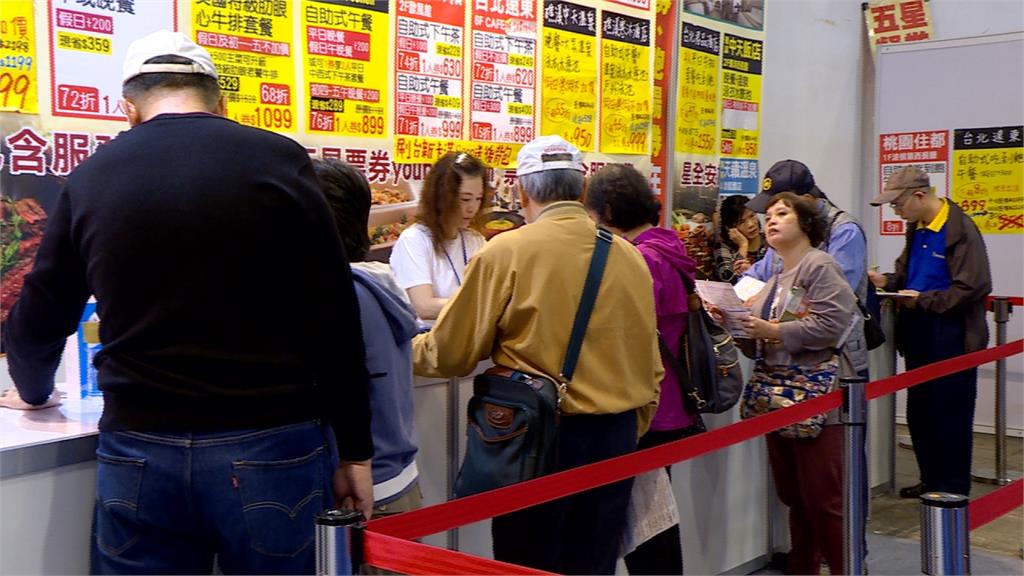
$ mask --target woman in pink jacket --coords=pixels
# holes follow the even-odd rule
[[[595,173],[588,181],[585,196],[585,206],[596,222],[633,243],[644,257],[653,279],[658,331],[670,350],[679,350],[680,341],[687,328],[688,300],[683,278],[693,283],[696,265],[674,231],[658,227],[661,206],[644,176],[632,167],[621,164],[610,164]],[[649,430],[638,442],[638,450],[677,440],[705,430],[699,414],[686,403],[676,373],[667,368],[661,384],[659,405]],[[630,574],[682,574],[682,556],[679,524],[647,540],[624,558]]]

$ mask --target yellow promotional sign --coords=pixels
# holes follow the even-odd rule
[[[954,144],[952,174],[952,198],[974,221],[983,234],[1024,234],[1024,126],[1014,126],[958,129],[954,130]]]
[[[604,11],[602,15],[601,62],[601,121],[600,152],[611,154],[647,154],[650,149],[650,131],[652,115],[652,79],[650,58],[652,33],[651,20]]]
[[[510,143],[494,143],[407,136],[396,136],[393,160],[396,164],[431,164],[435,162],[448,152],[456,151],[469,153],[477,158],[487,166],[493,168],[516,168],[516,156],[522,145]]]
[[[723,158],[757,158],[759,153],[759,127],[761,92],[761,78],[763,51],[763,42],[726,33],[722,40],[721,90],[721,128],[720,153]]]
[[[716,138],[718,130],[718,70],[720,58],[720,35],[718,31],[698,26],[684,21],[679,56],[679,78],[677,92],[677,104],[675,148],[677,152],[713,156],[716,152]]]
[[[34,114],[38,112],[37,81],[37,63],[35,45],[35,30],[32,0],[3,0],[0,4],[0,111],[10,111]]]
[[[597,108],[597,70],[596,9],[568,2],[555,1],[545,3],[543,36],[542,41],[542,85],[541,130],[543,134],[558,134],[575,145],[582,151],[593,151],[595,147],[595,132]]]
[[[382,138],[387,134],[388,116],[387,66],[389,46],[388,2],[384,0],[334,0],[330,2],[303,0],[301,14],[304,70],[308,108],[307,128],[311,132],[326,132],[344,136]]]
[[[295,109],[295,91],[293,15],[293,0],[277,0],[273,2],[210,2],[206,0],[192,0],[193,33],[196,43],[208,49],[218,70],[221,89],[227,100],[227,116],[243,124],[276,131],[295,132],[298,128]]]

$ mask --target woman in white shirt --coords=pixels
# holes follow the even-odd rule
[[[406,290],[419,317],[424,320],[436,319],[444,305],[461,284],[465,269],[470,259],[485,243],[484,237],[476,230],[481,224],[481,207],[485,199],[486,187],[484,183],[485,167],[478,159],[464,152],[451,152],[442,157],[428,172],[420,195],[416,223],[402,232],[392,250],[390,263],[400,286]]]

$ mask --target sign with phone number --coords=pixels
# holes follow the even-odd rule
[[[3,0],[3,14],[0,18],[0,110],[34,114],[38,112],[38,104],[36,74],[35,35],[33,4],[32,0]]]
[[[343,136],[381,138],[386,137],[388,107],[386,67],[378,64],[387,60],[389,47],[388,2],[369,2],[338,1],[330,3],[304,0],[302,4],[303,61],[306,79],[308,112],[307,125],[309,131],[334,133]]]

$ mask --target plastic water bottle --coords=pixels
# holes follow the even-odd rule
[[[77,337],[78,343],[81,398],[89,398],[102,397],[102,393],[98,386],[97,371],[93,363],[94,357],[102,348],[99,335],[99,318],[96,312],[96,304],[94,300],[90,300],[86,305],[82,316]]]

